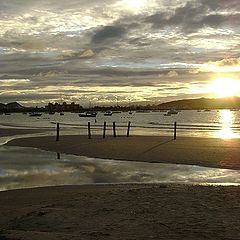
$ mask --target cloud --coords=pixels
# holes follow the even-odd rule
[[[202,28],[207,27],[211,27],[213,28],[221,26],[221,25],[230,23],[235,24],[235,21],[231,22],[232,19],[240,20],[240,15],[236,13],[236,14],[230,12],[229,14],[215,13],[213,10],[220,8],[219,2],[213,1],[207,1],[200,1],[202,2],[196,1],[190,1],[186,3],[183,7],[176,8],[173,13],[169,12],[159,12],[152,15],[146,17],[146,22],[151,23],[154,28],[168,27],[171,26],[180,27],[183,31],[188,33],[195,32]]]
[[[115,0],[80,0],[59,1],[47,0],[25,0],[20,4],[18,0],[0,0],[0,79],[4,80],[5,86],[0,86],[0,94],[6,92],[10,94],[12,99],[19,97],[25,101],[44,100],[61,98],[88,101],[91,97],[95,99],[104,99],[104,95],[111,96],[112,92],[118,91],[123,100],[129,98],[139,101],[144,101],[149,93],[148,89],[162,88],[167,95],[182,96],[180,83],[191,84],[209,81],[217,71],[224,69],[236,75],[239,71],[239,1],[233,0],[206,0],[158,1],[154,0],[144,1],[143,6],[136,11],[127,5]],[[11,86],[6,86],[6,79],[19,79],[19,83]],[[28,83],[20,84],[20,79],[29,79]],[[102,88],[107,89],[104,94]],[[171,84],[166,87],[162,84]],[[45,92],[38,94],[40,90]]]
[[[126,30],[121,26],[105,26],[101,29],[96,31],[96,32],[92,38],[92,43],[95,44],[101,43],[109,41],[117,41],[123,37],[126,33]]]
[[[175,71],[169,71],[167,74],[167,76],[171,78],[172,77],[177,77],[178,75],[179,74]]]
[[[240,67],[240,57],[238,58],[229,58],[223,59],[219,61],[213,62],[209,62],[209,64],[213,64],[219,66],[232,66],[239,65]]]

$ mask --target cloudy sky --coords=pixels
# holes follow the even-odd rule
[[[45,103],[57,101],[78,102],[87,106],[90,100],[92,104],[113,104],[117,101],[127,105],[132,102],[151,103],[157,103],[175,99],[203,97],[215,97],[211,83],[219,78],[225,85],[240,80],[240,0],[91,0],[0,0],[0,102],[18,101],[26,105],[44,105]],[[240,91],[234,94],[240,96]]]

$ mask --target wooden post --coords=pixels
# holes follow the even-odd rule
[[[116,126],[114,121],[113,124],[113,136],[116,137]]]
[[[106,134],[106,122],[104,121],[103,134],[103,138],[105,138]]]
[[[129,120],[128,124],[127,133],[127,137],[129,137],[130,131],[130,126],[131,122]]]
[[[178,123],[174,122],[174,140],[176,140],[177,136],[177,124]]]
[[[91,139],[91,135],[90,122],[88,122],[88,139]]]
[[[59,141],[59,137],[60,127],[58,122],[57,125],[57,130],[56,141]]]

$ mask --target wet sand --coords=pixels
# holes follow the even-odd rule
[[[92,139],[88,139],[87,136],[61,136],[59,142],[56,142],[55,137],[51,136],[44,137],[38,137],[15,139],[7,143],[7,145],[39,148],[45,150],[63,153],[79,155],[98,158],[122,160],[167,163],[198,165],[209,167],[226,168],[238,170],[240,169],[240,139],[228,139],[204,138],[178,137],[175,141],[170,137],[145,136],[119,137],[115,138],[111,137],[104,139],[100,136],[93,136]]]
[[[167,185],[147,184],[127,184],[125,185],[102,185],[68,186],[50,187],[0,192],[0,239],[48,240],[63,239],[92,239],[132,239],[172,239],[190,239],[194,240],[207,239],[227,239],[236,240],[240,238],[240,187],[226,187],[220,186],[216,187],[204,186]]]
[[[50,129],[45,128],[37,129],[32,129],[16,128],[18,129],[14,128],[0,128],[0,137],[12,136],[17,135],[29,134],[40,133],[48,131],[52,130]]]

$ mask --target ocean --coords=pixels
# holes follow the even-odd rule
[[[102,134],[104,120],[107,124],[107,135],[112,135],[112,126],[114,121],[116,124],[116,130],[118,135],[125,135],[127,131],[127,127],[129,120],[131,123],[131,127],[130,134],[139,135],[172,135],[173,133],[174,122],[177,122],[177,135],[180,136],[205,137],[224,138],[240,138],[240,111],[224,109],[222,110],[213,110],[209,111],[183,110],[169,116],[165,116],[167,112],[156,112],[152,111],[140,112],[133,112],[130,115],[129,112],[113,113],[112,116],[104,116],[104,113],[100,112],[97,114],[96,118],[79,117],[77,113],[64,113],[64,116],[57,113],[51,115],[43,113],[41,117],[31,117],[27,114],[17,113],[9,115],[0,115],[0,127],[12,128],[48,128],[54,130],[56,121],[60,123],[61,134],[87,134],[87,123],[90,122],[92,134]]]

